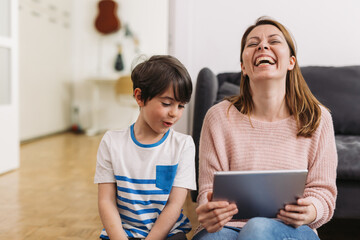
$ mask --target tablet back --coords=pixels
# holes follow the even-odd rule
[[[241,171],[219,172],[215,172],[214,176],[213,195],[213,201],[223,200],[236,203],[238,208],[238,214],[234,215],[233,219],[247,219],[255,217],[264,217],[275,218],[280,209],[282,209],[286,204],[295,203],[298,198],[302,197],[304,190],[307,174],[307,170],[278,170],[274,171]]]

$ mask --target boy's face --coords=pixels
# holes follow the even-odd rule
[[[140,113],[141,127],[145,128],[151,132],[157,134],[163,134],[167,132],[169,128],[177,122],[181,118],[184,108],[185,103],[176,102],[173,91],[173,87],[169,87],[167,90],[160,94],[149,100],[144,105],[143,101],[137,101],[141,108]]]

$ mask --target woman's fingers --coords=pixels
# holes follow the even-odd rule
[[[280,210],[279,214],[282,216],[296,220],[305,220],[305,217],[307,213],[306,209],[301,209],[301,211],[292,212],[283,210]]]
[[[309,199],[305,199],[304,198],[297,200],[297,205],[286,205],[283,211],[281,209],[277,217],[285,223],[292,226],[297,227],[313,222],[316,218],[316,210],[314,206]]]
[[[218,231],[227,223],[232,219],[233,215],[237,213],[237,209],[234,210],[225,212],[219,215],[214,214],[213,218],[209,218],[204,224],[202,224],[206,229],[209,232],[214,232]]]
[[[223,201],[219,202],[221,201],[217,202],[210,202],[201,205],[196,208],[196,214],[199,216],[210,213],[211,212],[216,209],[220,208],[225,208],[230,205],[229,204],[228,202]]]
[[[303,225],[303,223],[299,221],[295,220],[291,218],[285,217],[281,215],[278,215],[277,218],[281,220],[283,222],[288,225],[290,225],[296,228],[302,225]]]
[[[291,212],[303,213],[307,211],[308,206],[291,205],[286,205],[284,209],[286,210],[284,211]]]
[[[225,226],[225,224],[231,220],[232,218],[232,216],[229,217],[214,225],[212,225],[205,229],[210,233],[216,232],[220,230],[221,230],[221,228]]]
[[[234,204],[229,205],[227,202],[226,204],[219,202],[209,202],[211,203],[204,204],[204,208],[200,209],[202,210],[197,211],[198,217],[200,223],[208,221],[209,222],[219,222],[233,213],[231,212],[236,209],[236,205]]]
[[[297,204],[300,206],[308,206],[312,205],[312,203],[310,199],[305,198],[301,198],[297,200]]]
[[[208,232],[215,232],[222,228],[227,222],[231,220],[233,215],[237,213],[237,208],[235,204],[230,204],[226,202],[220,201],[222,202],[209,202],[198,207],[196,210],[197,216],[198,214],[198,219],[202,226],[205,227]]]
[[[207,198],[210,203],[212,200],[213,193],[211,191],[207,193]]]

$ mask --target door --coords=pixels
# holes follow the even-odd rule
[[[0,0],[0,154],[0,174],[19,167],[19,137],[18,114],[18,64],[17,53],[18,31],[17,27],[18,17],[18,0]]]

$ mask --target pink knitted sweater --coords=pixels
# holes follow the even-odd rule
[[[325,108],[321,107],[321,123],[311,138],[296,137],[297,129],[296,122],[293,117],[274,122],[264,122],[251,119],[252,128],[248,116],[241,114],[233,105],[228,112],[229,101],[222,102],[212,107],[206,114],[201,133],[199,155],[200,162],[199,175],[199,190],[198,203],[203,204],[207,202],[207,192],[212,191],[213,175],[214,171],[257,170],[302,169],[308,169],[308,175],[304,193],[304,197],[311,199],[317,211],[317,217],[309,226],[314,230],[330,220],[333,214],[337,192],[336,181],[337,156],[332,119],[330,114]],[[241,227],[246,223],[242,221],[231,221],[226,225]]]

